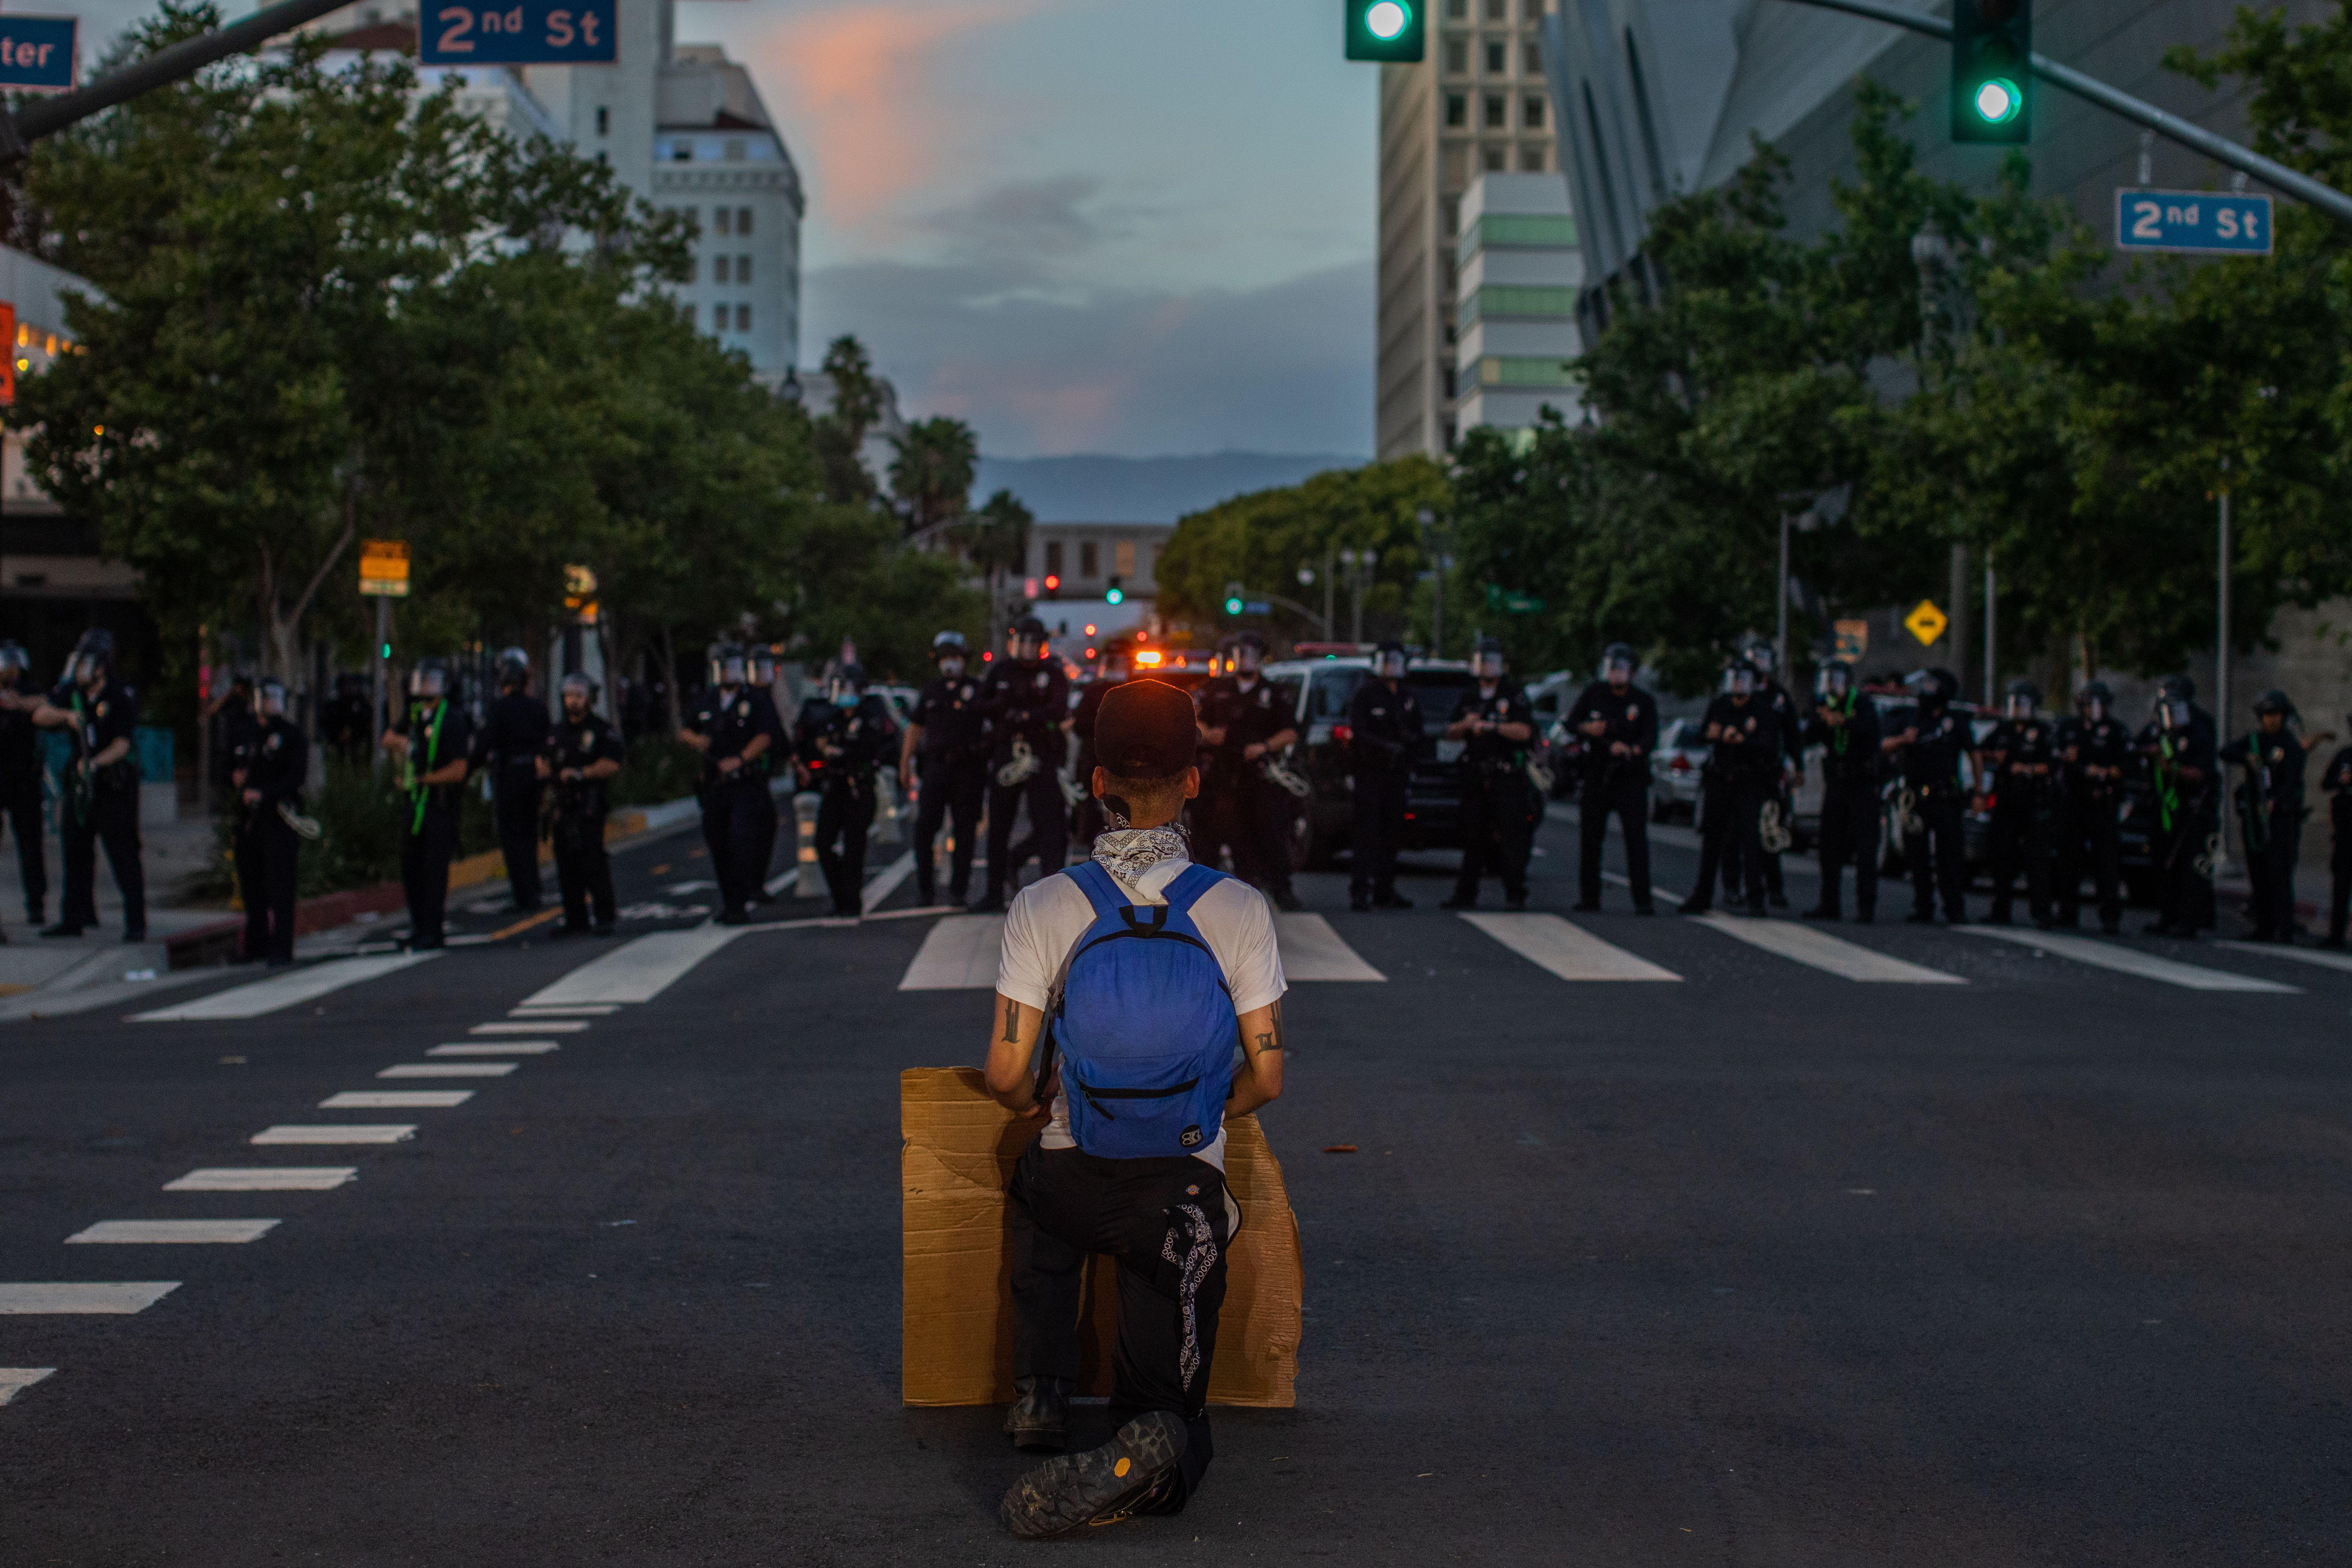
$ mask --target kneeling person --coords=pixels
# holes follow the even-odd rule
[[[1039,1538],[1139,1515],[1179,1512],[1198,1487],[1213,1453],[1205,1405],[1226,1274],[1225,1249],[1242,1217],[1223,1188],[1224,1115],[1252,1112],[1280,1094],[1282,965],[1267,903],[1245,883],[1192,863],[1177,817],[1199,788],[1192,703],[1180,689],[1144,679],[1110,691],[1101,706],[1091,787],[1109,823],[1087,863],[1043,879],[1017,897],[1005,921],[986,1079],[991,1094],[1017,1114],[1051,1117],[1011,1181],[1014,1375],[1019,1399],[1006,1423],[1017,1447],[1065,1447],[1071,1390],[1078,1373],[1085,1261],[1094,1252],[1115,1258],[1119,1277],[1114,1407],[1124,1424],[1107,1446],[1048,1461],[1005,1494],[1001,1515],[1015,1535]],[[1232,1056],[1237,1023],[1243,1059]]]

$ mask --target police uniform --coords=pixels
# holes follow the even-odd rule
[[[1297,798],[1265,775],[1265,752],[1255,759],[1244,756],[1246,746],[1264,745],[1283,731],[1296,730],[1296,696],[1261,673],[1254,677],[1245,689],[1240,675],[1221,676],[1203,686],[1199,704],[1200,722],[1204,729],[1223,729],[1224,741],[1213,746],[1212,772],[1203,781],[1203,794],[1214,794],[1212,818],[1232,847],[1237,873],[1285,906],[1296,901],[1291,883],[1290,831]]]
[[[551,807],[551,837],[566,931],[609,933],[616,920],[615,897],[604,835],[610,800],[605,779],[563,779],[565,771],[583,771],[607,760],[616,763],[625,761],[625,746],[607,721],[591,710],[576,721],[567,715],[555,721],[544,753],[551,777],[545,783]]]
[[[139,815],[139,771],[134,756],[128,752],[121,759],[80,777],[68,776],[59,811],[64,886],[59,925],[74,931],[98,924],[95,899],[95,852],[101,842],[123,902],[125,940],[144,940],[146,925]],[[134,740],[138,709],[133,692],[110,677],[94,696],[71,680],[63,681],[49,699],[50,704],[73,714],[74,768],[118,741]]]
[[[1961,761],[1972,743],[1969,720],[1948,706],[1933,709],[1923,705],[1908,710],[1888,723],[1894,732],[1916,729],[1918,738],[1897,750],[1902,789],[1911,801],[1910,821],[1905,825],[1905,854],[1914,888],[1913,921],[1932,922],[1939,892],[1947,920],[1955,925],[1967,922],[1963,830],[1965,800],[1961,781]]]
[[[821,795],[815,826],[816,852],[837,916],[855,916],[861,911],[867,834],[877,811],[877,769],[894,752],[898,730],[887,700],[877,695],[863,695],[853,709],[827,701],[804,702],[796,727],[795,752]]]
[[[1508,905],[1521,906],[1528,897],[1527,868],[1532,847],[1535,813],[1541,807],[1524,772],[1528,741],[1515,741],[1491,731],[1465,736],[1461,761],[1463,853],[1454,900],[1458,907],[1474,904],[1488,858],[1496,861]],[[1496,724],[1535,724],[1523,688],[1506,677],[1486,695],[1475,681],[1462,692],[1449,724],[1475,717]]]
[[[43,921],[47,889],[43,820],[45,764],[38,732],[29,711],[0,708],[0,811],[16,836],[27,921],[37,926]]]
[[[1029,661],[1003,658],[989,665],[981,683],[981,707],[990,727],[991,747],[987,773],[988,856],[983,907],[999,907],[1020,863],[1037,858],[1043,877],[1061,871],[1067,849],[1067,810],[1055,771],[1065,752],[1060,724],[1068,712],[1068,681],[1059,661],[1048,655]],[[1025,742],[1036,761],[1029,778],[1010,785],[998,782],[997,773],[1013,761],[1015,740]],[[1012,839],[1016,813],[1025,802],[1030,824],[1029,834],[1016,846]]]
[[[279,808],[301,812],[309,763],[309,742],[299,728],[280,714],[262,717],[233,766],[237,805],[235,850],[240,894],[247,918],[243,952],[245,958],[283,964],[292,962],[300,838]],[[243,797],[246,790],[258,792],[259,801],[247,805]]]
[[[1076,749],[1073,777],[1082,793],[1074,813],[1074,830],[1081,853],[1089,852],[1093,842],[1108,824],[1099,800],[1092,795],[1090,781],[1097,763],[1095,735],[1100,708],[1108,692],[1123,683],[1122,679],[1104,679],[1089,682],[1080,689],[1072,720],[1072,734]]]
[[[771,750],[782,742],[781,723],[766,691],[744,684],[731,688],[704,687],[688,711],[684,728],[709,741],[698,791],[704,837],[719,891],[723,921],[741,922],[753,889],[764,884],[766,867],[759,862],[761,796],[767,793],[766,773],[756,758],[728,773],[718,763],[730,758],[740,759],[757,737],[767,736]]]
[[[1393,684],[1375,676],[1359,685],[1351,697],[1348,721],[1351,736],[1349,753],[1352,780],[1350,903],[1396,904],[1395,868],[1404,827],[1412,769],[1424,744],[1426,725],[1413,686],[1401,679]]]
[[[1623,835],[1628,879],[1633,907],[1645,914],[1653,908],[1647,825],[1651,760],[1659,729],[1654,696],[1629,683],[1620,689],[1604,680],[1589,683],[1571,706],[1564,724],[1577,748],[1577,764],[1580,770],[1579,907],[1590,910],[1601,908],[1607,819],[1616,814]],[[1586,733],[1586,726],[1598,720],[1608,729],[1598,737]]]
[[[1715,697],[1703,717],[1702,732],[1712,734],[1710,757],[1703,775],[1702,844],[1696,890],[1683,912],[1702,912],[1712,905],[1709,895],[1719,869],[1727,889],[1741,889],[1749,912],[1759,915],[1766,911],[1765,853],[1761,842],[1761,810],[1778,791],[1780,766],[1787,746],[1780,713],[1759,689],[1741,698],[1728,692]]]
[[[402,880],[411,923],[411,948],[427,950],[444,946],[449,866],[457,844],[462,782],[410,787],[400,805],[403,830],[401,856]],[[412,698],[392,730],[408,740],[408,766],[419,781],[456,761],[471,757],[474,729],[463,708],[446,698]]]
[[[2245,844],[2251,895],[2247,912],[2255,929],[2253,940],[2291,942],[2297,928],[2294,877],[2299,855],[2305,801],[2305,752],[2300,739],[2284,727],[2270,734],[2257,730],[2223,746],[2218,753],[2220,763],[2242,766],[2246,774],[2238,786],[2237,802]]]
[[[1802,745],[1820,745],[1823,789],[1817,834],[1821,886],[1815,916],[1834,919],[1840,914],[1843,868],[1850,862],[1854,868],[1854,903],[1857,921],[1864,924],[1874,921],[1879,868],[1881,727],[1876,707],[1868,695],[1851,685],[1840,697],[1821,701],[1801,733]],[[1843,721],[1832,725],[1827,715],[1835,713]]]
[[[509,689],[492,703],[478,738],[475,765],[489,769],[497,831],[515,908],[531,911],[541,905],[543,889],[539,865],[541,784],[535,765],[548,746],[551,721],[544,703],[519,689]]]
[[[1990,924],[2011,923],[2014,885],[2022,861],[2031,915],[2038,927],[2051,926],[2051,868],[2053,847],[2053,823],[2058,784],[2054,725],[2043,717],[2001,720],[1980,748],[1990,761],[1991,899]]]
[[[2199,867],[2219,828],[2218,757],[2211,717],[2192,706],[2187,727],[2172,731],[2153,721],[2140,732],[2139,744],[2153,795],[2154,829],[2150,836],[2150,851],[2158,887],[2159,919],[2151,931],[2189,938],[2212,923],[2212,888],[2209,873]]]
[[[966,901],[988,775],[985,719],[981,705],[981,681],[968,674],[935,676],[918,694],[912,722],[922,732],[917,758],[919,797],[913,846],[919,902],[926,907],[937,901],[936,866],[932,847],[943,821],[951,826],[950,897],[958,904]]]
[[[2329,795],[2333,838],[2331,857],[2332,885],[2327,946],[2341,948],[2347,944],[2347,916],[2352,916],[2352,745],[2339,749],[2322,775],[2322,787]]]
[[[1776,679],[1759,674],[1756,694],[1775,714],[1781,738],[1782,752],[1769,778],[1767,798],[1779,802],[1783,826],[1793,823],[1793,798],[1788,784],[1790,767],[1801,764],[1801,721],[1790,694]],[[1781,851],[1761,848],[1759,815],[1759,849],[1766,897],[1770,907],[1786,907]],[[1733,868],[1727,862],[1725,868],[1727,892]]]
[[[2078,924],[2085,866],[2093,878],[2102,929],[2111,934],[2119,931],[2123,910],[2120,826],[2124,773],[2132,763],[2132,742],[2129,728],[2108,714],[2095,720],[2076,718],[2060,725],[2055,743],[2063,766],[2063,785],[2058,795],[2056,919],[2062,928]],[[2088,772],[2094,767],[2104,770],[2098,777]]]

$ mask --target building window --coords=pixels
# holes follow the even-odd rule
[[[745,142],[739,139],[730,139],[725,142],[725,157],[727,161],[735,162],[744,161],[745,153]]]
[[[750,304],[738,304],[735,309],[735,321],[736,330],[740,332],[749,332],[751,329],[752,310]]]
[[[1441,365],[1440,370],[1440,395],[1443,399],[1451,400],[1456,395],[1455,387],[1455,372],[1454,367],[1449,365]]]
[[[1458,233],[1460,228],[1460,202],[1458,197],[1446,197],[1443,202],[1442,206],[1445,226],[1445,233],[1450,237]]]
[[[1507,21],[1507,0],[1485,0],[1485,15],[1487,21],[1499,22]]]
[[[1063,574],[1064,563],[1064,543],[1059,541],[1048,541],[1044,545],[1045,565],[1045,574],[1048,576],[1059,576]]]
[[[1099,575],[1099,546],[1096,541],[1083,541],[1079,546],[1080,577],[1084,579],[1092,579]]]
[[[1468,68],[1467,40],[1457,37],[1446,39],[1444,47],[1444,64],[1447,73],[1454,75],[1467,74]]]
[[[1447,94],[1445,110],[1445,125],[1450,128],[1466,128],[1468,123],[1466,95],[1459,93]]]
[[[748,255],[741,255],[737,258],[735,269],[736,280],[739,284],[749,284],[751,280],[751,257]]]
[[[1136,544],[1131,541],[1121,541],[1114,545],[1114,573],[1123,579],[1132,577],[1136,570]]]
[[[1543,130],[1546,121],[1546,98],[1540,94],[1527,94],[1523,100],[1523,128],[1532,130]]]
[[[699,281],[699,259],[690,256],[687,261],[685,282],[690,285]]]
[[[1492,77],[1501,77],[1507,74],[1507,46],[1501,42],[1489,42],[1486,47],[1486,74]]]
[[[595,133],[600,137],[608,135],[610,127],[610,112],[608,107],[599,106],[595,112]]]
[[[719,256],[713,258],[712,267],[712,279],[715,283],[725,283],[730,281],[730,264],[729,257]]]
[[[1491,130],[1507,128],[1507,105],[1505,95],[1491,93],[1485,96],[1484,106],[1484,125]]]
[[[1541,47],[1537,41],[1527,41],[1523,47],[1523,73],[1530,77],[1539,77],[1542,73]]]
[[[1468,12],[1467,0],[1447,0],[1445,14],[1449,19],[1458,20],[1466,19]]]
[[[722,206],[714,209],[715,232],[719,235],[728,235],[730,231],[731,210]]]
[[[750,236],[753,230],[753,209],[748,205],[737,208],[736,218],[736,233],[740,236]]]
[[[693,151],[690,141],[681,140],[672,142],[671,153],[672,162],[691,162]]]
[[[1521,171],[1528,173],[1541,173],[1546,171],[1547,160],[1545,150],[1539,145],[1531,145],[1521,148]]]
[[[1507,149],[1498,146],[1488,146],[1483,152],[1483,169],[1487,172],[1506,172],[1507,168]]]

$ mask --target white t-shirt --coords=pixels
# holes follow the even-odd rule
[[[1048,1007],[1053,986],[1074,946],[1096,918],[1090,900],[1071,878],[1057,874],[1042,879],[1018,894],[1006,915],[1002,939],[997,992],[1019,1003],[1044,1011]],[[1286,991],[1274,924],[1265,898],[1246,883],[1228,877],[1212,887],[1192,906],[1192,917],[1223,972],[1238,1016],[1272,1004]],[[1139,906],[1165,904],[1163,889],[1192,864],[1185,858],[1158,861],[1144,873],[1139,887],[1118,883]],[[1074,1147],[1065,1097],[1056,1095],[1041,1144],[1049,1149]],[[1195,1155],[1222,1170],[1225,1138],[1221,1120],[1217,1136]]]

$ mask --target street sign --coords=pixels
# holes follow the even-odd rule
[[[21,91],[54,92],[70,89],[76,82],[78,18],[68,16],[0,16],[0,87]]]
[[[410,564],[408,545],[404,541],[362,541],[360,565],[360,591],[362,595],[383,597],[406,597],[409,593]]]
[[[419,60],[427,66],[614,63],[617,59],[616,0],[527,0],[501,5],[484,0],[461,0],[436,6],[419,19]]]
[[[1946,616],[1931,600],[1923,600],[1906,618],[1904,626],[1923,646],[1932,644],[1942,636],[1948,623]]]
[[[1859,662],[1866,656],[1869,644],[1869,622],[1862,619],[1843,619],[1833,622],[1833,658],[1849,662]]]
[[[2272,253],[2273,200],[2267,195],[2118,188],[2116,194],[2116,244],[2126,251],[2266,256]]]
[[[1511,614],[1520,614],[1540,612],[1546,607],[1546,601],[1541,598],[1502,589],[1498,584],[1489,584],[1486,587],[1486,605],[1488,609]]]

